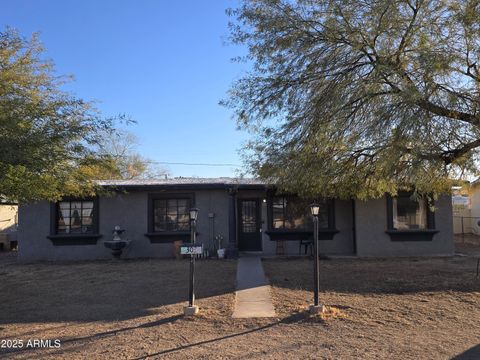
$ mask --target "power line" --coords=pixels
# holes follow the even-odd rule
[[[223,167],[236,167],[240,169],[241,165],[229,163],[194,163],[174,162],[170,162],[152,161],[148,161],[148,162],[157,164],[168,165],[173,165],[194,166],[202,166]]]

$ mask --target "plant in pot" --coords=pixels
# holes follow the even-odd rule
[[[219,259],[223,259],[225,256],[226,250],[227,249],[223,248],[222,249],[223,235],[219,234],[215,236],[215,239],[218,245],[217,248],[217,255]]]

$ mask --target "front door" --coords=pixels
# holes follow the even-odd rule
[[[239,213],[239,220],[238,243],[240,251],[261,251],[262,247],[261,240],[262,242],[259,200],[257,199],[239,199],[238,201]]]

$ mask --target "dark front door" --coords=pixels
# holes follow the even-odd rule
[[[261,231],[259,199],[238,199],[239,211],[239,234],[239,240],[238,242],[240,251],[261,251],[262,249],[261,243],[262,237]]]

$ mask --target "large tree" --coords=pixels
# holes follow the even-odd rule
[[[265,178],[279,183],[284,189],[306,195],[378,197],[386,192],[395,193],[400,188],[413,186],[420,192],[440,192],[448,189],[452,177],[475,173],[480,137],[480,2],[465,0],[424,1],[420,0],[245,0],[239,8],[228,10],[232,17],[231,32],[232,42],[248,47],[247,60],[253,63],[252,71],[233,85],[226,104],[234,108],[239,125],[250,130],[253,135],[246,157],[253,172]]]
[[[100,118],[90,104],[61,90],[62,85],[68,78],[56,76],[52,61],[45,60],[43,50],[35,35],[29,40],[10,29],[0,32],[0,197],[10,200],[27,201],[43,199],[54,200],[66,195],[82,195],[95,192],[95,184],[92,180],[103,166],[110,166],[92,150],[98,139],[98,130],[112,129],[112,120]]]

